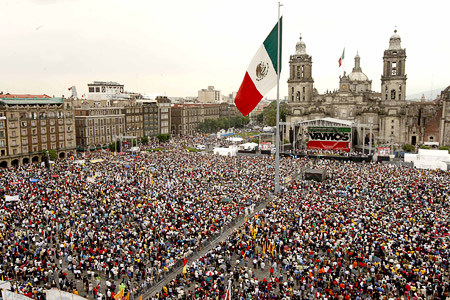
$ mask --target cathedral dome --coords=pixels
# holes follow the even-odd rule
[[[352,81],[367,81],[369,80],[367,76],[363,73],[361,68],[360,65],[360,57],[358,53],[355,57],[355,66],[352,71],[349,75],[349,80]]]
[[[302,55],[307,54],[306,51],[306,44],[302,41],[302,37],[300,35],[300,40],[297,42],[296,47],[296,54],[298,55]]]
[[[349,74],[349,80],[352,81],[368,81],[368,77],[361,71],[356,71],[358,72],[353,72]]]

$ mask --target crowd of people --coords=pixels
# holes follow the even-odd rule
[[[245,213],[246,209],[267,197],[273,183],[273,167],[272,158],[226,157],[189,153],[184,146],[195,141],[187,137],[160,145],[153,141],[147,147],[151,149],[159,148],[165,151],[142,152],[137,155],[125,152],[115,155],[107,152],[91,153],[87,156],[59,160],[48,170],[36,164],[1,170],[0,177],[2,204],[0,208],[0,275],[3,280],[11,281],[15,291],[40,299],[44,296],[43,289],[51,286],[98,299],[108,299],[113,287],[123,283],[132,293],[145,282],[147,286],[158,281],[171,270],[176,263],[197,250],[208,237],[217,234],[235,218]],[[5,196],[19,196],[18,201],[4,201]]]
[[[233,299],[448,299],[449,287],[450,206],[448,201],[449,177],[447,172],[423,170],[372,163],[368,164],[324,160],[317,162],[315,167],[326,169],[331,177],[326,182],[292,181],[288,191],[277,197],[263,210],[239,228],[223,242],[198,261],[188,265],[187,270],[154,295],[152,299],[221,299],[231,281]]]
[[[57,161],[50,170],[32,164],[0,171],[1,197],[19,195],[19,201],[3,201],[0,207],[0,274],[2,279],[11,282],[14,291],[36,299],[45,299],[45,288],[54,287],[96,300],[111,300],[121,288],[136,298],[143,294],[145,299],[223,299],[229,286],[234,299],[446,299],[449,289],[449,176],[448,172],[424,170],[374,163],[359,163],[324,160],[314,161],[313,167],[327,170],[329,178],[325,182],[297,181],[295,172],[313,164],[308,158],[282,158],[281,182],[291,181],[268,205],[198,260],[188,262],[184,270],[155,293],[146,293],[141,287],[150,287],[168,275],[180,261],[199,250],[209,237],[219,234],[239,216],[247,215],[249,210],[268,196],[273,190],[274,166],[272,157],[225,157],[186,151],[185,147],[196,143],[207,144],[211,142],[200,137],[182,137],[161,145],[153,140],[148,147],[165,151],[144,151],[138,154],[101,152]]]

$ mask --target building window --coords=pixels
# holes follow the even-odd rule
[[[89,92],[92,93],[94,92],[94,87],[89,87]]]
[[[434,136],[429,136],[429,142],[434,142]]]
[[[394,100],[396,99],[396,92],[393,88],[393,90],[391,90],[391,99]]]
[[[95,90],[96,93],[100,93],[100,87],[96,87]],[[53,144],[52,147],[53,149]]]
[[[298,91],[296,95],[296,99],[299,103],[300,99],[300,92]]]

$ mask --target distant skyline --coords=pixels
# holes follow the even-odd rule
[[[70,95],[69,87],[76,86],[79,95],[87,93],[87,84],[96,81],[114,81],[125,85],[125,90],[147,94],[159,93],[174,97],[196,97],[198,90],[213,86],[226,95],[238,90],[251,59],[277,20],[277,1],[269,0],[193,0],[189,1],[115,0],[1,0],[0,23],[0,91],[14,93],[46,94],[55,96]],[[407,96],[450,86],[448,71],[450,67],[450,42],[446,36],[448,14],[445,1],[411,2],[382,0],[370,2],[352,1],[304,1],[282,0],[283,30],[282,68],[280,80],[280,98],[287,96],[289,56],[295,53],[295,47],[301,33],[308,54],[312,56],[314,85],[320,93],[338,88],[339,75],[352,70],[356,53],[360,54],[362,70],[372,81],[372,89],[379,92],[382,69],[382,57],[396,26],[406,52]],[[344,66],[339,68],[338,61],[345,46]],[[276,87],[266,96],[271,99],[276,98]]]

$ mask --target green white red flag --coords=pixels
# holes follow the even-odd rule
[[[339,61],[339,68],[342,64],[343,59],[344,61],[345,52],[345,48],[344,48],[342,53],[341,58],[340,56],[338,63]]]
[[[278,71],[281,71],[281,46],[282,18],[280,18],[279,23],[277,23],[258,50],[247,69],[244,79],[239,89],[235,98],[235,103],[240,112],[245,116],[249,114],[258,104],[265,94],[266,95],[277,83]],[[278,41],[280,54],[278,63],[277,64],[278,50]],[[278,24],[280,25],[280,38],[278,39]]]

